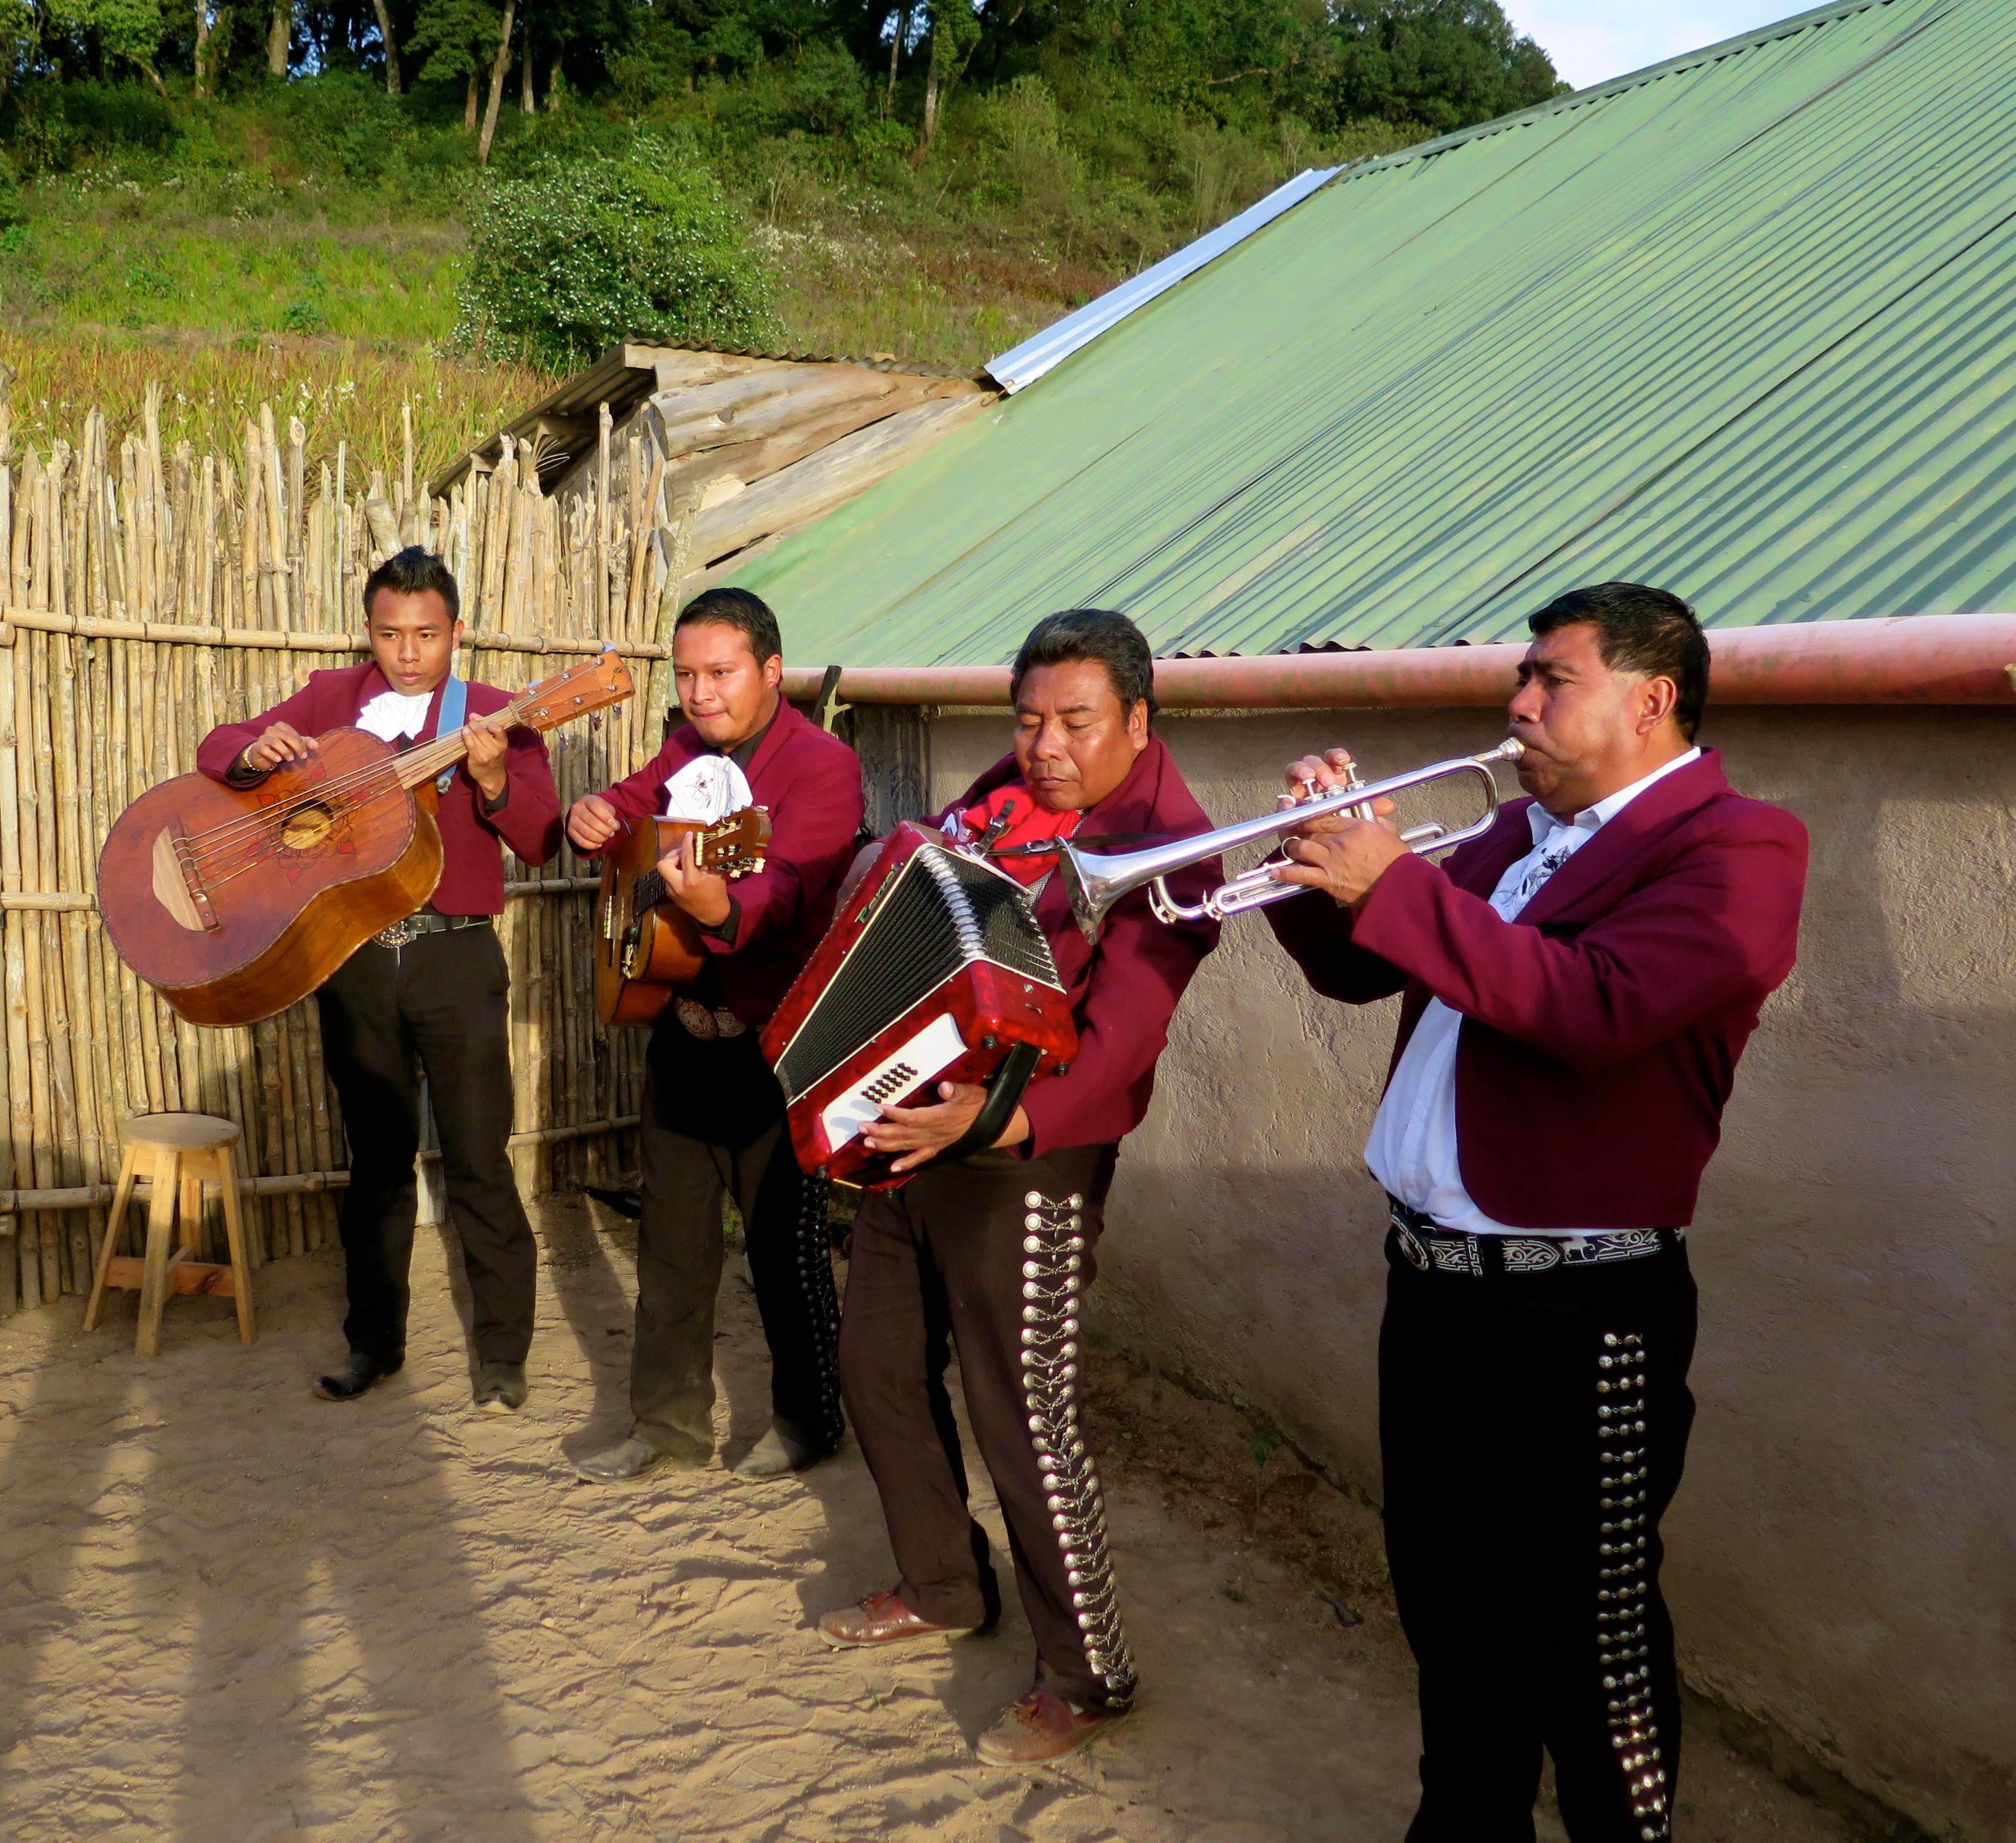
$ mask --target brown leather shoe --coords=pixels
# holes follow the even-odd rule
[[[922,1639],[968,1636],[980,1628],[938,1625],[925,1621],[909,1609],[894,1591],[871,1593],[853,1606],[826,1613],[818,1621],[817,1631],[826,1643],[835,1648],[858,1648]]]
[[[1118,1713],[1095,1709],[1081,1709],[1053,1693],[1034,1690],[1005,1710],[995,1724],[977,1739],[976,1751],[981,1760],[999,1766],[1025,1766],[1046,1763],[1072,1754],[1086,1745],[1118,1717]]]

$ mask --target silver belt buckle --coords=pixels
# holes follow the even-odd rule
[[[408,917],[380,931],[373,937],[374,942],[382,947],[396,951],[419,937],[425,930],[418,916]]]

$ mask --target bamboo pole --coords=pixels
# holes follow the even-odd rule
[[[225,1114],[244,1128],[254,1258],[319,1247],[329,1237],[345,1150],[341,1115],[325,1075],[317,1014],[305,1006],[248,1030],[200,1031],[182,1022],[117,959],[96,913],[95,853],[114,819],[149,785],[192,769],[197,743],[217,722],[254,718],[297,687],[307,671],[355,659],[367,646],[353,615],[360,577],[395,541],[425,542],[448,554],[468,594],[473,671],[513,691],[544,673],[549,656],[590,653],[607,639],[642,667],[643,698],[553,738],[555,781],[567,801],[638,767],[654,747],[690,509],[667,520],[663,462],[605,441],[592,506],[545,499],[529,451],[507,447],[499,468],[436,500],[418,493],[403,412],[393,491],[344,446],[311,477],[301,419],[278,430],[269,406],[245,423],[235,453],[163,448],[158,392],[149,392],[139,425],[113,445],[100,413],[84,417],[77,445],[19,453],[0,401],[0,1064],[8,1082],[0,1152],[0,1313],[88,1283],[95,1226],[109,1197],[122,1124],[136,1113],[185,1107]],[[587,984],[593,878],[568,857],[540,872],[509,865],[501,931],[513,973],[513,1156],[527,1182],[563,1182],[628,1157],[639,1078],[639,1041],[595,1026]]]

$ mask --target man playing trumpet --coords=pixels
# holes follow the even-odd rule
[[[1805,831],[1790,814],[1735,793],[1694,737],[1708,693],[1708,648],[1690,610],[1664,591],[1614,582],[1565,594],[1538,612],[1509,713],[1526,801],[1503,807],[1492,830],[1438,868],[1413,855],[1388,823],[1338,816],[1317,819],[1289,842],[1280,878],[1323,895],[1269,908],[1274,932],[1319,993],[1354,1005],[1403,995],[1394,1061],[1365,1157],[1388,1197],[1388,1294],[1379,1352],[1386,1527],[1394,1590],[1420,1669],[1423,1796],[1408,1843],[1529,1843],[1543,1749],[1554,1758],[1562,1821],[1576,1843],[1664,1843],[1674,1807],[1680,1721],[1671,1625],[1658,1588],[1660,1520],[1679,1482],[1694,1406],[1686,1382],[1697,1323],[1684,1234],[1742,1050],[1766,999],[1792,968],[1806,862]],[[1350,758],[1341,749],[1289,768],[1290,787],[1345,786]]]

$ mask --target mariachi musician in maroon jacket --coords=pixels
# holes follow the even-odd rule
[[[847,1408],[880,1494],[900,1577],[896,1587],[821,1618],[820,1635],[837,1647],[889,1644],[991,1626],[1000,1605],[985,1534],[967,1510],[964,1467],[944,1384],[949,1338],[956,1343],[968,1413],[1008,1526],[1017,1585],[1037,1642],[1035,1683],[978,1742],[983,1758],[1024,1764],[1070,1753],[1130,1704],[1136,1677],[1116,1607],[1098,1482],[1076,1421],[1079,1302],[1095,1272],[1096,1246],[1120,1139],[1144,1117],[1173,1011],[1218,933],[1211,923],[1167,927],[1152,919],[1145,891],[1114,906],[1095,946],[1075,927],[1062,880],[1051,874],[1035,909],[1072,1004],[1079,1046],[1067,1073],[1033,1084],[994,1148],[958,1164],[925,1167],[902,1189],[866,1195],[855,1218],[840,1357]],[[1031,631],[1014,665],[1015,750],[970,788],[949,817],[953,828],[1006,847],[1065,834],[1183,836],[1209,825],[1151,724],[1152,657],[1139,630],[1119,614],[1076,610],[1048,617]],[[983,1090],[942,1082],[932,1103],[891,1108],[863,1136],[899,1170],[917,1167],[963,1136],[981,1109]],[[1208,863],[1176,880],[1189,895],[1216,878]],[[1053,859],[1003,857],[1033,882]]]
[[[1319,992],[1354,1004],[1403,994],[1394,1061],[1365,1157],[1388,1196],[1388,1295],[1380,1353],[1385,1517],[1393,1587],[1420,1668],[1423,1798],[1409,1843],[1529,1843],[1543,1749],[1553,1757],[1563,1823],[1575,1843],[1664,1843],[1674,1807],[1680,1721],[1671,1625],[1658,1588],[1660,1521],[1679,1480],[1694,1404],[1686,1384],[1697,1319],[1684,1236],[1741,1053],[1766,999],[1793,966],[1808,848],[1798,819],[1730,790],[1715,755],[1692,743],[1708,693],[1708,649],[1687,604],[1664,592],[1616,582],[1565,594],[1538,613],[1510,713],[1527,801],[1507,804],[1492,830],[1435,869],[1381,823],[1320,822],[1290,842],[1288,880],[1327,893],[1267,909],[1276,934]],[[1294,764],[1289,783],[1337,784],[1347,755]]]
[[[708,959],[700,981],[661,1013],[650,1042],[640,1137],[643,1193],[631,1386],[633,1431],[622,1442],[577,1461],[577,1473],[592,1483],[628,1482],[663,1463],[698,1467],[713,1458],[715,1305],[723,1258],[723,1201],[731,1197],[739,1211],[772,1366],[773,1426],[736,1468],[754,1477],[800,1469],[833,1452],[843,1433],[837,1363],[837,1311],[825,1222],[825,1184],[800,1173],[784,1124],[784,1096],[761,1052],[758,1034],[831,923],[838,887],[857,844],[864,805],[859,761],[852,751],[783,700],[781,640],[775,614],[759,597],[737,588],[704,591],[681,610],[673,640],[675,682],[686,718],[649,765],[607,791],[577,801],[567,823],[576,848],[594,854],[627,829],[664,815],[712,821],[748,803],[767,808],[772,826],[763,870],[733,880],[686,868],[682,851],[661,862],[669,898],[693,918]]]
[[[463,1247],[473,1306],[478,1403],[492,1413],[515,1410],[525,1399],[524,1366],[532,1329],[537,1252],[506,1150],[513,1108],[507,1038],[508,973],[492,923],[504,904],[500,843],[533,866],[548,862],[560,848],[560,805],[542,739],[522,726],[499,733],[472,722],[467,754],[438,800],[444,868],[428,905],[358,949],[318,992],[324,1056],[342,1103],[351,1163],[340,1216],[348,1298],[347,1364],[316,1384],[325,1398],[351,1400],[403,1363],[416,1208],[420,1075],[424,1071],[441,1141],[449,1209]],[[378,566],[364,585],[371,661],[312,674],[304,688],[257,718],[213,729],[198,749],[200,770],[230,785],[252,785],[284,761],[312,754],[318,736],[337,727],[360,726],[390,742],[434,740],[462,627],[455,580],[439,558],[413,546]],[[464,687],[467,717],[477,720],[509,703],[509,693],[470,681]]]

